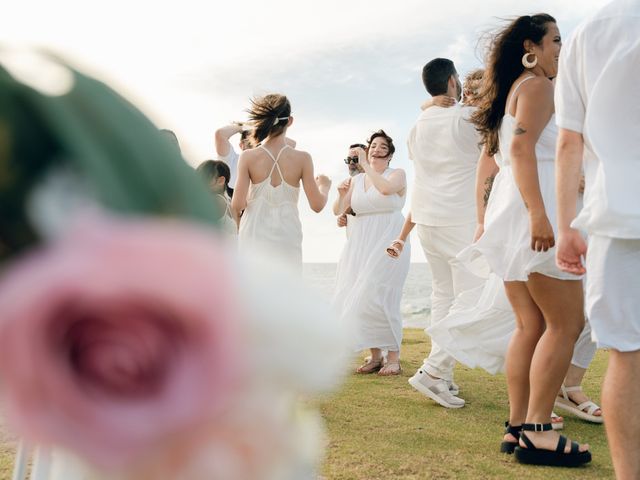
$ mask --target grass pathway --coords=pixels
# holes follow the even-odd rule
[[[603,428],[565,415],[565,434],[592,444],[593,460],[590,466],[578,469],[559,469],[523,466],[515,463],[512,456],[501,455],[498,450],[508,409],[504,375],[492,376],[483,371],[457,366],[456,381],[461,387],[461,397],[468,401],[464,408],[457,410],[444,409],[412,389],[406,382],[419,366],[431,346],[422,330],[406,329],[402,352],[404,373],[399,377],[387,377],[350,375],[339,393],[321,401],[320,406],[327,423],[330,441],[323,473],[327,480],[474,479],[613,479],[613,472]],[[600,384],[606,367],[607,353],[599,351],[583,383],[584,390],[599,402]],[[0,480],[10,480],[15,443],[0,421]]]

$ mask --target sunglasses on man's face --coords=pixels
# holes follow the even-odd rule
[[[348,157],[344,159],[344,161],[346,164],[357,163],[359,162],[359,160],[358,156],[354,156],[352,157]]]

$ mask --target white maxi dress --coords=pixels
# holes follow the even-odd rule
[[[288,184],[284,179],[278,162],[284,150],[291,147],[286,146],[281,149],[275,158],[265,147],[261,147],[273,161],[273,165],[268,176],[260,183],[250,185],[247,206],[241,218],[238,234],[238,247],[240,251],[245,250],[260,249],[271,257],[275,256],[283,260],[291,266],[301,270],[302,266],[302,229],[298,209],[299,187]],[[280,182],[277,186],[272,185],[272,177],[276,169],[280,178]]]
[[[352,344],[355,351],[371,348],[378,348],[390,351],[399,351],[402,340],[402,318],[400,308],[403,287],[408,273],[410,260],[410,246],[408,242],[399,258],[392,258],[386,253],[386,249],[391,242],[398,237],[404,222],[401,210],[405,202],[406,195],[383,195],[372,185],[365,191],[365,174],[359,174],[351,180],[355,182],[352,194],[351,205],[357,215],[348,217],[349,226],[349,237],[341,255],[337,268],[335,292],[333,302],[345,322],[355,321],[354,336]],[[393,170],[388,168],[383,174],[386,179]]]

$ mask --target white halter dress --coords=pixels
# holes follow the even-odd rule
[[[302,263],[301,245],[302,241],[302,229],[298,209],[299,187],[288,184],[285,180],[278,162],[284,150],[291,147],[285,145],[275,158],[265,147],[260,146],[269,156],[273,161],[273,165],[267,177],[260,183],[250,185],[247,206],[241,218],[238,235],[238,244],[240,251],[247,249],[259,248],[270,255],[279,257],[297,268],[301,269]],[[272,185],[272,175],[276,169],[281,179],[279,185]]]
[[[219,219],[219,225],[223,233],[230,238],[236,239],[238,234],[237,226],[235,221],[231,213],[230,202],[230,198],[225,194],[217,194],[225,203],[225,210],[223,214]]]
[[[366,348],[380,348],[384,350],[399,351],[402,339],[402,318],[400,308],[403,287],[408,273],[411,252],[409,241],[405,244],[404,249],[399,258],[390,258],[385,250],[392,241],[398,237],[404,222],[404,218],[401,212],[406,196],[395,195],[382,195],[372,184],[366,191],[364,184],[365,174],[359,174],[351,180],[355,182],[351,204],[357,216],[349,216],[349,236],[338,264],[333,304],[337,308],[345,322],[356,320],[355,335],[352,343],[354,350],[358,351]],[[387,169],[382,175],[387,178],[393,170]]]

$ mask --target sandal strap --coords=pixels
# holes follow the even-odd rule
[[[383,362],[384,360],[382,357],[380,360],[376,361],[369,360],[356,369],[359,371],[367,371],[375,369],[383,366]]]
[[[400,370],[402,369],[400,362],[399,361],[397,362],[386,362],[388,363],[384,364],[383,369],[391,367],[392,368],[395,370],[395,369]]]
[[[543,423],[545,424],[537,423],[524,423],[522,426],[522,430],[526,431],[530,431],[539,432],[549,431],[553,428],[551,423]]]
[[[589,400],[577,405],[577,409],[581,411],[584,411],[588,406],[587,412],[589,415],[593,415],[596,410],[600,409],[600,407],[592,401],[590,400]]]
[[[570,452],[573,454],[578,454],[579,452],[579,443],[575,441],[572,441],[571,444],[571,448]]]
[[[400,239],[396,239],[392,241],[392,244],[398,243],[399,244],[402,246],[406,245],[404,244],[406,243],[402,240]]]
[[[574,392],[581,392],[583,388],[579,385],[566,387],[563,383],[561,386],[561,390],[560,394],[561,394],[564,400],[574,403],[569,397],[569,393]]]
[[[575,386],[571,386],[567,387],[563,385],[562,385],[561,389],[566,392],[575,392],[582,391],[582,387],[579,385]]]
[[[516,426],[512,426],[507,420],[505,423],[505,434],[510,434],[516,438],[517,440],[520,436],[520,434],[522,430],[522,425]]]
[[[519,438],[521,440],[524,442],[527,448],[532,450],[536,450],[537,448],[527,436],[524,432],[521,432]]]
[[[562,454],[564,453],[565,447],[567,442],[567,438],[565,436],[561,435],[560,434],[556,448],[556,452]]]

